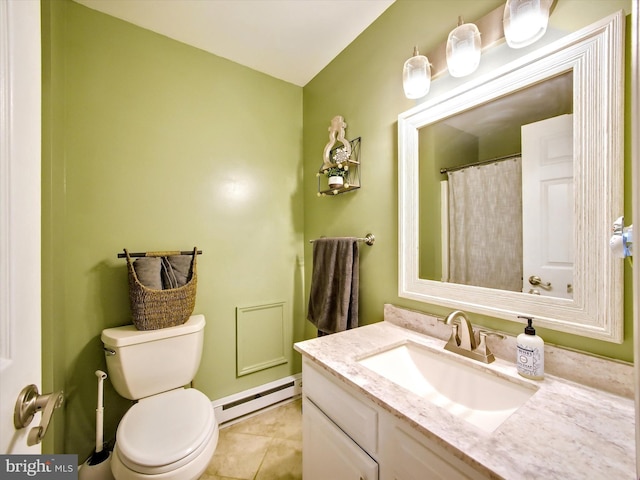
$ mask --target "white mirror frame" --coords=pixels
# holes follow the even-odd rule
[[[518,315],[534,316],[537,326],[620,344],[623,340],[623,260],[612,255],[608,245],[614,220],[623,214],[624,126],[624,13],[620,11],[475,80],[469,82],[439,97],[427,101],[398,116],[399,139],[399,296],[424,302],[515,321]],[[418,132],[422,127],[570,70],[573,75],[574,133],[574,238],[575,244],[574,299],[563,299],[427,280],[419,278],[419,187]]]

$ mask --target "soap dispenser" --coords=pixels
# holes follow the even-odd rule
[[[517,372],[524,377],[537,380],[543,379],[544,375],[544,342],[542,338],[537,335],[532,325],[533,318],[522,316],[517,317],[522,318],[527,320],[528,324],[525,328],[523,333],[517,336]]]

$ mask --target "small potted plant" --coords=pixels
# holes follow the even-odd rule
[[[324,170],[324,174],[328,177],[328,184],[330,188],[335,189],[343,187],[348,187],[348,184],[345,184],[345,179],[348,174],[348,168],[349,168],[347,164],[338,163],[336,166],[330,167]]]

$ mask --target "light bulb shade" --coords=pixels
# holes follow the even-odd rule
[[[429,92],[431,80],[431,71],[428,59],[422,55],[416,54],[405,62],[403,69],[403,84],[405,96],[410,99],[417,99],[423,97]]]
[[[523,48],[535,42],[545,34],[548,23],[550,2],[546,0],[507,0],[503,16],[503,24],[506,42],[512,48]]]
[[[446,48],[446,56],[448,69],[451,76],[456,77],[462,77],[471,74],[477,69],[480,62],[481,54],[481,45],[480,32],[475,24],[468,23],[460,25],[449,33]]]

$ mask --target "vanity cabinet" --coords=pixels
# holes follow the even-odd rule
[[[487,478],[474,470],[468,465],[411,427],[408,423],[394,416],[373,403],[362,394],[342,383],[305,358],[303,362],[303,479],[308,480],[325,480],[330,479],[343,480],[479,480]]]

